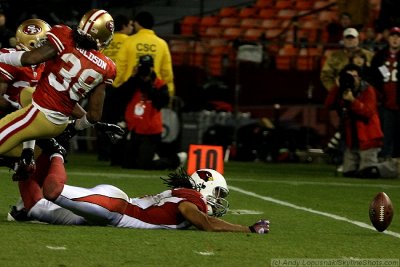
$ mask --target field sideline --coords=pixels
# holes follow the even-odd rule
[[[335,177],[334,166],[323,164],[277,164],[230,162],[225,165],[225,176],[230,187],[230,212],[223,218],[227,221],[249,225],[261,218],[268,218],[271,222],[271,233],[267,235],[228,233],[207,233],[192,229],[184,231],[121,229],[109,227],[58,226],[39,224],[7,222],[6,215],[10,206],[16,202],[18,195],[17,187],[4,167],[0,169],[0,236],[0,266],[222,266],[297,266],[332,266],[332,261],[338,266],[381,266],[385,263],[399,267],[400,249],[400,179],[365,180]],[[156,193],[166,189],[159,177],[168,175],[167,171],[142,171],[121,169],[96,160],[94,155],[74,154],[69,156],[67,167],[69,184],[90,187],[103,183],[113,184],[124,190],[130,196]],[[391,226],[383,233],[377,232],[369,222],[368,207],[371,200],[380,191],[386,192],[393,202],[395,213]]]

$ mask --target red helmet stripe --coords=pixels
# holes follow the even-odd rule
[[[106,11],[102,10],[98,10],[91,14],[90,16],[86,22],[84,24],[82,30],[84,33],[88,33],[97,19],[104,14],[107,13]]]

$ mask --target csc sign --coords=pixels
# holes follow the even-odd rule
[[[136,43],[136,48],[138,52],[143,52],[148,53],[150,52],[155,53],[157,49],[156,50],[156,45],[154,44],[138,43],[137,45]]]

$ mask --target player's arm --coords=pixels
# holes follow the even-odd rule
[[[1,54],[0,57],[0,62],[19,67],[21,66],[34,65],[44,62],[52,58],[57,55],[57,50],[51,43],[47,43],[42,46],[38,48],[34,49],[30,51],[17,51],[17,52]]]
[[[75,118],[80,118],[84,116],[85,114],[86,116],[86,112],[82,106],[78,103],[76,103],[72,112],[72,116]]]
[[[188,201],[184,201],[179,204],[178,208],[181,213],[187,221],[188,221],[196,227],[201,230],[215,232],[241,232],[250,233],[251,231],[249,227],[247,226],[232,224],[217,218],[209,216],[204,213],[200,211],[196,205]]]
[[[103,107],[105,96],[105,92],[106,84],[101,84],[95,88],[91,94],[89,98],[87,111],[86,116],[88,120],[92,123],[95,123],[101,120]]]

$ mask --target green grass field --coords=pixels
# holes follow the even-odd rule
[[[260,218],[268,218],[271,222],[271,232],[267,235],[232,233],[208,233],[193,229],[180,231],[121,229],[112,227],[60,226],[39,224],[8,222],[6,216],[10,205],[14,204],[18,197],[17,184],[11,181],[10,175],[5,168],[0,169],[0,248],[0,266],[270,266],[296,266],[288,260],[300,259],[300,266],[333,266],[316,263],[316,259],[332,259],[345,262],[337,262],[337,266],[384,266],[377,259],[396,259],[398,262],[389,266],[397,266],[400,255],[400,179],[365,180],[335,177],[333,165],[319,164],[275,164],[230,162],[225,165],[225,176],[230,187],[229,199],[231,210],[223,219],[231,222],[250,225]],[[69,184],[88,187],[103,183],[112,184],[124,190],[129,196],[157,193],[166,188],[158,177],[168,175],[167,171],[142,171],[121,169],[96,160],[95,155],[71,154],[67,165]],[[373,229],[369,221],[368,208],[371,200],[379,191],[384,191],[390,196],[394,206],[395,214],[391,225],[387,231],[380,233]],[[279,262],[271,259],[282,259]]]

